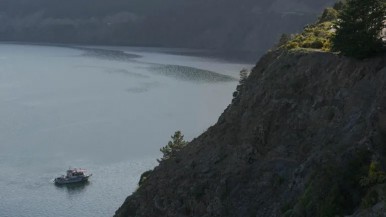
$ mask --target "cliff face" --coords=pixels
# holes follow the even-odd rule
[[[384,169],[386,148],[386,56],[359,61],[327,53],[275,51],[264,56],[255,67],[238,95],[220,117],[218,122],[195,140],[174,159],[162,162],[152,173],[148,179],[133,195],[129,196],[120,209],[116,211],[116,216],[260,216],[328,216],[343,215],[366,216],[383,216],[385,211],[385,187],[381,181],[366,185],[360,182],[369,175],[370,162],[380,163],[379,174]]]

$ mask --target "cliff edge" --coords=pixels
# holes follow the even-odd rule
[[[216,124],[190,143],[185,149],[178,153],[176,158],[164,161],[154,170],[145,182],[133,195],[129,196],[116,213],[115,217],[140,216],[229,216],[235,217],[262,216],[386,216],[386,189],[384,173],[386,150],[386,55],[360,61],[328,53],[304,51],[286,51],[278,50],[269,53],[262,57],[230,105],[221,116]]]

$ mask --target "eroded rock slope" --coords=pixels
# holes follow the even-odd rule
[[[369,175],[369,165],[376,162],[380,165],[379,174],[383,171],[386,149],[386,55],[361,61],[321,52],[303,52],[273,51],[262,57],[233,101],[220,117],[217,123],[196,139],[174,159],[162,162],[154,171],[149,178],[133,195],[129,196],[120,209],[116,213],[116,217],[131,216],[236,216],[242,217],[255,216],[333,216],[338,215],[373,216],[385,216],[384,189],[382,181],[366,185],[360,182]]]

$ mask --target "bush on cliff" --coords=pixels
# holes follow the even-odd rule
[[[360,184],[364,187],[370,187],[377,184],[381,184],[386,182],[386,176],[385,172],[382,171],[380,163],[375,161],[372,161],[369,167],[368,177],[362,177],[360,181]]]
[[[302,33],[294,36],[294,38],[290,41],[284,47],[288,49],[300,48],[321,49],[319,50],[329,51],[330,49],[330,39],[332,36],[333,32],[332,28],[333,26],[332,22],[328,21],[311,25],[305,27]]]
[[[233,102],[234,102],[236,98],[240,95],[240,93],[242,90],[250,74],[250,71],[248,69],[244,68],[240,71],[239,76],[240,74],[239,84],[236,88],[236,90],[233,94]]]
[[[300,48],[313,49],[317,49],[325,51],[330,51],[331,47],[331,38],[333,37],[334,31],[333,24],[337,19],[339,12],[336,8],[337,3],[333,8],[329,8],[325,9],[318,21],[314,24],[309,25],[304,28],[302,33],[294,35],[290,39],[281,37],[279,44],[279,48],[280,47],[287,49],[295,49]]]
[[[157,160],[159,162],[175,157],[175,154],[183,149],[188,143],[188,142],[184,140],[184,135],[180,132],[182,131],[176,131],[174,135],[172,136],[171,137],[172,140],[168,142],[168,144],[160,149],[160,150],[163,154],[163,156],[162,158]]]

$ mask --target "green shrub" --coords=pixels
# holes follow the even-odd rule
[[[293,41],[289,42],[285,45],[285,48],[290,49],[292,49],[299,48],[299,44],[297,42]]]
[[[318,38],[319,39],[317,39],[311,43],[310,47],[316,49],[322,49],[324,45],[323,41],[322,40]]]
[[[372,161],[369,167],[368,177],[362,177],[360,180],[360,182],[361,186],[365,187],[369,187],[377,184],[381,184],[386,182],[386,176],[385,172],[382,171],[381,168],[380,164],[376,161]]]
[[[331,49],[332,45],[330,40],[325,40],[327,41],[324,41],[323,45],[322,50],[327,52],[331,51]]]
[[[283,47],[290,50],[291,49],[300,48],[321,49],[319,50],[329,51],[331,47],[331,41],[330,41],[333,34],[332,30],[333,26],[331,22],[323,22],[325,23],[321,23],[313,25],[307,26],[302,33],[294,36],[293,39],[288,42],[284,45],[281,47]]]
[[[334,27],[333,22],[335,22],[339,13],[338,11],[332,8],[327,8],[324,12],[318,22],[314,23],[316,24],[309,25],[304,28],[302,33],[290,37],[286,36],[282,36],[280,43],[281,47],[289,50],[299,48],[318,49],[324,51],[330,51],[332,46],[331,40],[334,34]]]
[[[172,136],[171,137],[172,140],[168,142],[168,144],[159,150],[163,153],[163,157],[162,158],[157,160],[159,162],[170,159],[175,157],[176,153],[182,150],[188,143],[188,142],[184,140],[184,135],[180,132],[182,131],[176,131],[174,135]]]

